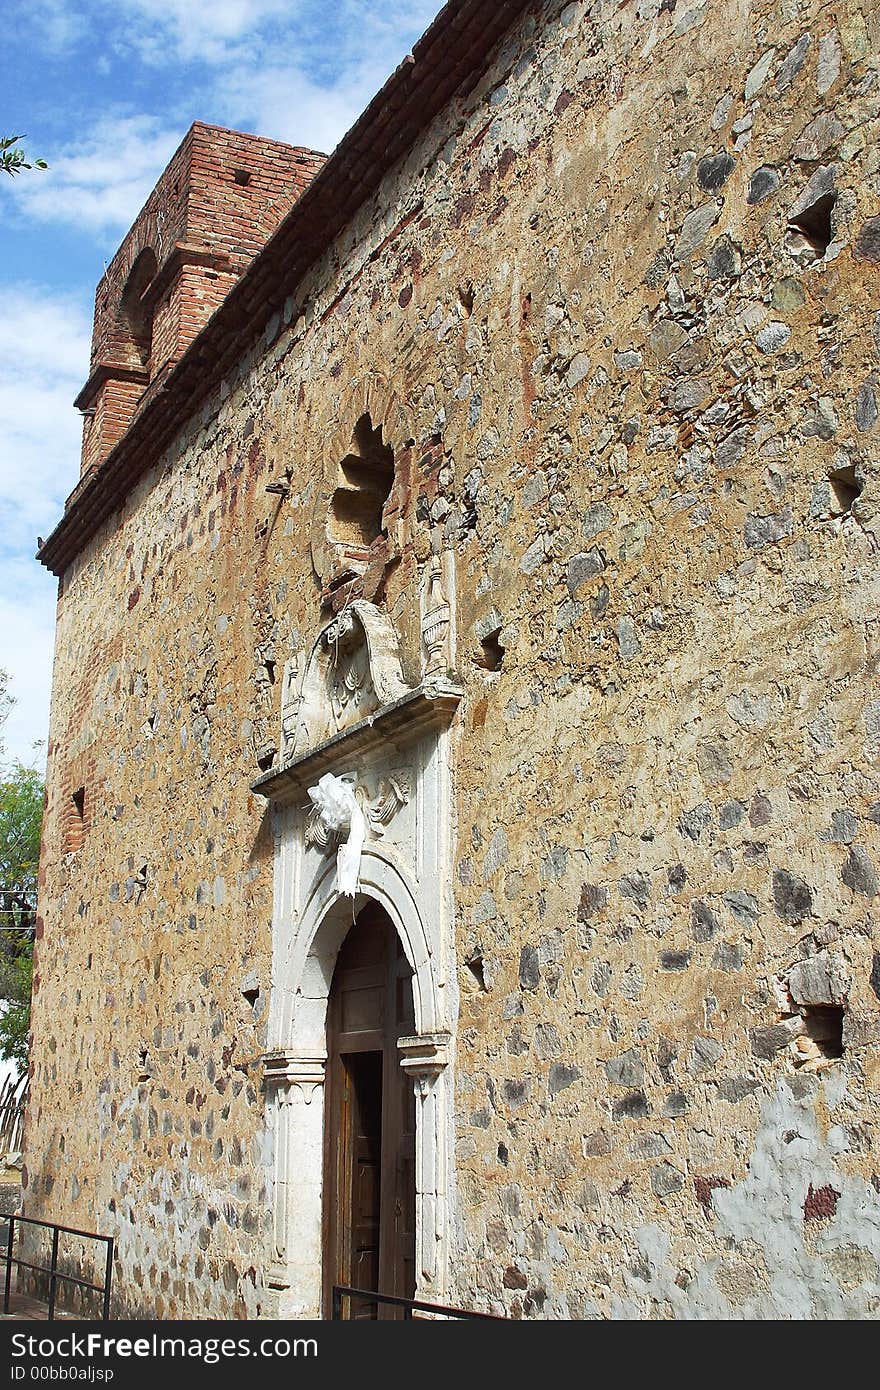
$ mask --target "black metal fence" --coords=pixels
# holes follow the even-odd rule
[[[26,1073],[22,1078],[8,1077],[0,1089],[0,1164],[9,1157],[17,1157],[21,1148],[21,1138],[28,1093],[28,1077]]]
[[[48,1276],[48,1307],[47,1320],[54,1320],[58,1287],[59,1283],[66,1283],[83,1290],[90,1290],[102,1296],[102,1322],[110,1319],[110,1302],[114,1249],[114,1238],[19,1215],[0,1217],[0,1227],[4,1219],[8,1224],[5,1255],[6,1261],[3,1313],[9,1315],[13,1268],[26,1270],[39,1275]],[[59,1270],[59,1247],[62,1234],[85,1240],[103,1242],[106,1246],[105,1278],[103,1284],[96,1284],[80,1276]],[[48,1265],[34,1263],[14,1254],[16,1229],[20,1232],[22,1227],[36,1227],[51,1232],[51,1251]]]
[[[424,1313],[436,1318],[487,1320],[504,1320],[493,1315],[417,1300],[412,1300],[347,1286],[334,1285],[332,1289],[332,1307],[331,1320],[343,1320],[343,1299],[358,1300],[370,1303],[388,1305],[401,1310],[400,1317],[404,1320],[413,1320],[414,1313]]]

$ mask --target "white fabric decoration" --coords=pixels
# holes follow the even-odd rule
[[[346,836],[337,850],[337,891],[341,896],[355,897],[359,889],[359,872],[361,856],[366,836],[366,820],[357,801],[352,785],[340,777],[328,773],[320,778],[316,786],[308,789],[308,794],[323,830],[329,835]]]

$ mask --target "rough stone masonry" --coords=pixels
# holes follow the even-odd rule
[[[877,684],[880,395],[880,15],[868,0],[552,0],[512,6],[509,27],[294,278],[262,275],[273,241],[179,361],[203,363],[204,397],[143,439],[136,423],[77,494],[42,556],[61,576],[34,1012],[32,1103],[27,1130],[24,1211],[117,1236],[117,1311],[160,1317],[273,1315],[266,1273],[272,1201],[261,1074],[273,973],[272,813],[249,789],[277,739],[283,663],[311,648],[322,614],[357,596],[387,612],[400,636],[405,672],[419,664],[419,600],[432,556],[454,557],[455,675],[466,692],[454,726],[454,1108],[450,1301],[517,1318],[863,1318],[880,1310],[880,1179],[875,1130],[880,1081],[880,691]],[[391,445],[394,467],[371,535],[338,497],[339,464],[364,417],[361,457]],[[345,141],[291,212],[303,239],[341,189]],[[246,297],[272,304],[253,335]],[[475,5],[451,4],[441,27]],[[112,513],[94,511],[115,486]]]

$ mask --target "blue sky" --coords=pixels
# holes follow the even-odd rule
[[[0,134],[26,134],[25,148],[48,161],[51,167],[0,182],[0,269],[4,311],[0,318],[0,666],[9,673],[16,704],[3,730],[6,755],[31,762],[33,743],[47,736],[56,583],[33,559],[37,536],[50,534],[78,477],[81,424],[71,403],[87,376],[94,290],[100,275],[192,120],[198,119],[330,151],[442,6],[435,0],[207,0],[20,0],[4,28]]]

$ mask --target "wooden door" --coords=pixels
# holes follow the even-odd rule
[[[350,1137],[351,1189],[349,1198],[351,1229],[346,1252],[349,1258],[346,1283],[366,1290],[379,1290],[380,1271],[381,1144],[382,1054],[370,1051],[341,1057],[343,1088],[341,1099],[346,1131]],[[361,1319],[377,1317],[377,1304],[364,1301],[351,1306],[351,1316]]]
[[[328,1010],[328,1062],[325,1133],[325,1306],[328,1310],[333,1283],[410,1298],[415,1294],[415,1107],[412,1081],[401,1071],[397,1039],[414,1031],[412,973],[390,919],[376,903],[364,907],[342,946],[334,974]],[[399,1317],[399,1311],[369,1300],[344,1300],[343,1314],[354,1319]]]

